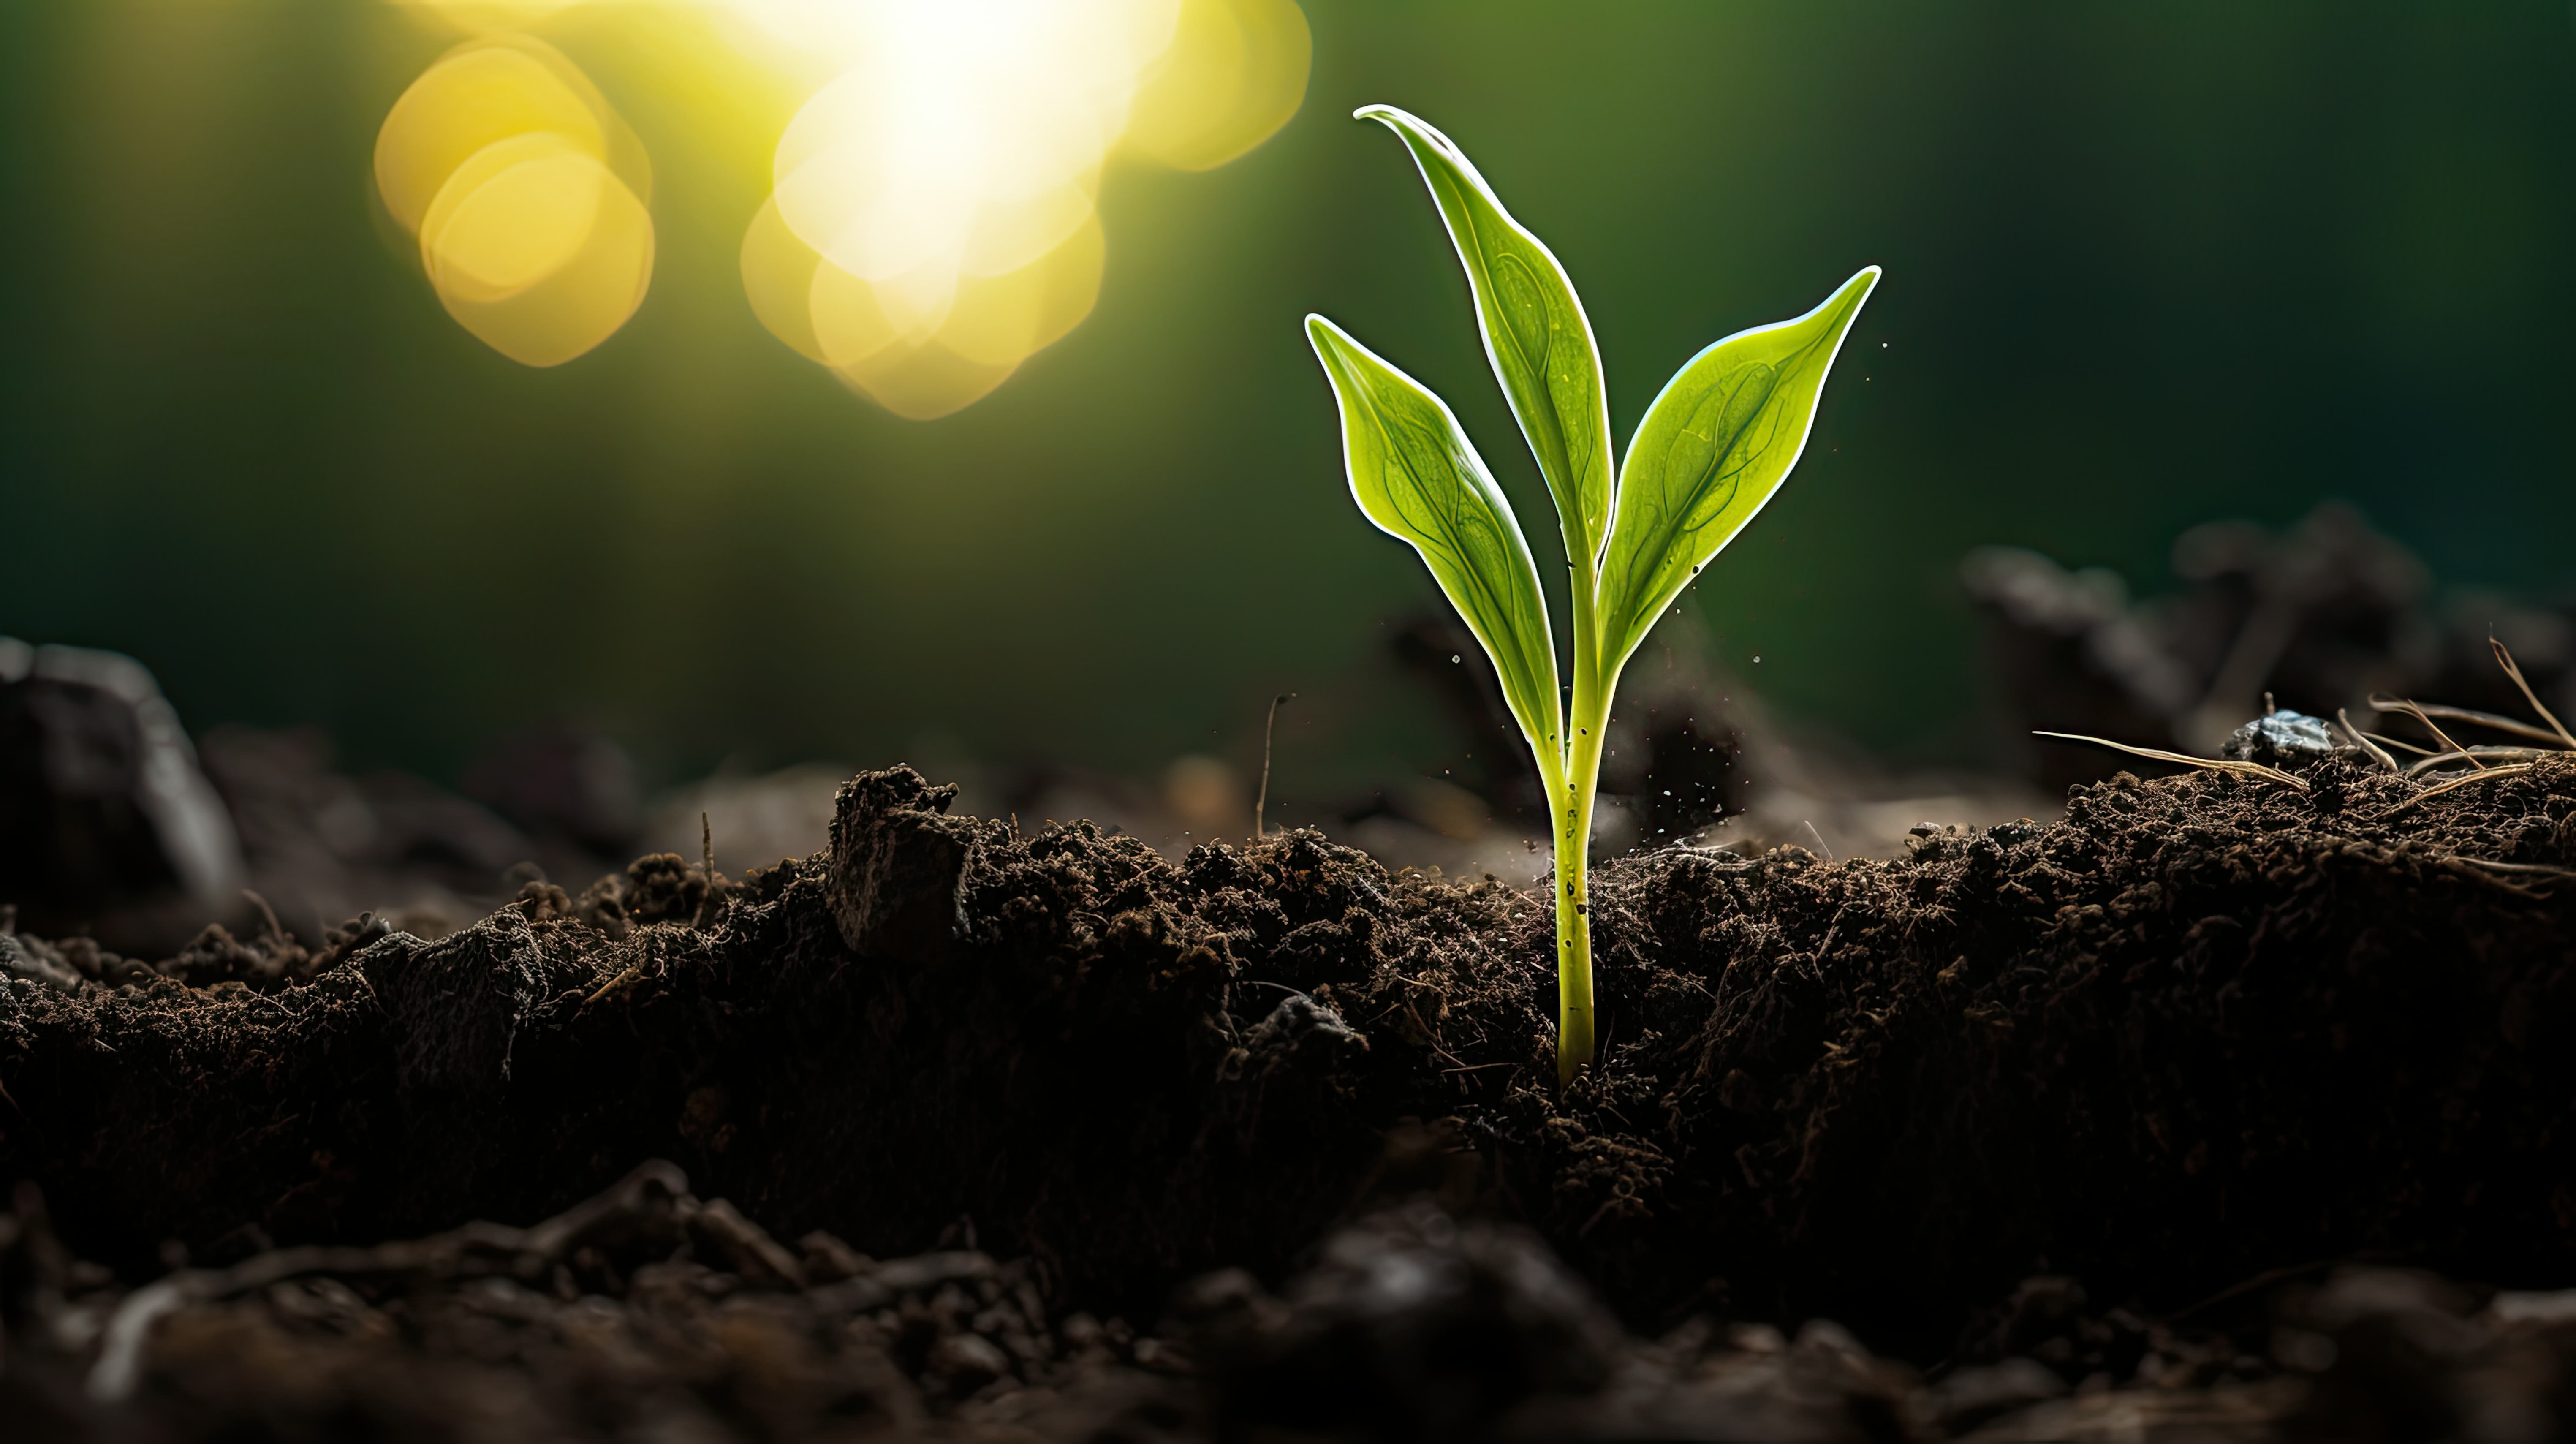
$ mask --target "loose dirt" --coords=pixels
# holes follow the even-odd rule
[[[2418,786],[2341,757],[2309,766],[2304,788],[2211,774],[2077,788],[2063,823],[1928,833],[1892,862],[1671,848],[1599,866],[1594,921],[1606,1044],[1598,1073],[1562,1094],[1553,1085],[1546,901],[1493,881],[1398,874],[1308,831],[1166,860],[1135,839],[946,816],[949,793],[900,768],[846,786],[828,853],[729,882],[665,855],[574,897],[543,882],[476,926],[435,942],[354,925],[322,947],[216,935],[148,970],[28,937],[0,940],[0,1174],[37,1183],[65,1247],[136,1285],[183,1260],[210,1269],[295,1244],[364,1244],[560,1214],[656,1158],[779,1239],[825,1232],[859,1255],[913,1257],[973,1234],[1042,1293],[1046,1317],[1161,1319],[1189,1281],[1226,1267],[1269,1289],[1316,1261],[1333,1227],[1406,1202],[1533,1230],[1631,1331],[1659,1336],[1697,1316],[1751,1327],[1835,1318],[1867,1349],[1929,1367],[2017,1356],[1997,1313],[2031,1275],[2079,1279],[2086,1297],[2151,1322],[2272,1273],[2359,1259],[2415,1264],[2525,1290],[2576,1283],[2576,1006],[2561,889],[2576,863],[2576,761],[2415,800]]]

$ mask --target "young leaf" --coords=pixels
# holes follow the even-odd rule
[[[1829,368],[1881,271],[1866,267],[1814,310],[1794,320],[1737,333],[1708,347],[1679,370],[1652,404],[1638,428],[1621,471],[1617,521],[1599,581],[1604,666],[1612,677],[1690,580],[1753,518],[1786,478],[1803,449]]]
[[[1358,118],[1380,120],[1405,140],[1439,208],[1470,281],[1485,349],[1560,512],[1570,550],[1579,541],[1586,559],[1598,559],[1612,519],[1610,439],[1601,367],[1586,316],[1564,269],[1544,244],[1511,217],[1460,149],[1438,130],[1402,110],[1377,104],[1355,112]]]
[[[1350,488],[1361,510],[1381,529],[1411,544],[1496,665],[1510,709],[1535,748],[1556,748],[1562,729],[1554,644],[1534,562],[1508,502],[1448,408],[1437,396],[1365,348],[1320,315],[1309,315],[1305,326],[1339,403]]]

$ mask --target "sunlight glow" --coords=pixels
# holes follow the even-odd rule
[[[1193,0],[1182,5],[1174,41],[1133,106],[1123,148],[1127,153],[1184,170],[1206,170],[1225,164],[1259,145],[1291,118],[1302,103],[1311,57],[1311,32],[1295,0]]]
[[[561,364],[590,350],[618,330],[640,305],[649,284],[654,250],[649,163],[639,142],[580,71],[553,49],[523,35],[502,35],[461,45],[432,66],[397,101],[379,133],[374,162],[379,194],[393,218],[418,237],[424,269],[445,310],[468,331],[512,359],[537,368]]]
[[[518,29],[540,22],[584,0],[394,0],[455,28],[475,35]]]
[[[672,0],[714,6],[745,30],[728,38],[806,96],[775,142],[767,200],[752,219],[739,252],[742,281],[756,317],[780,340],[896,414],[926,420],[979,400],[1087,316],[1099,295],[1107,249],[1096,201],[1103,167],[1115,156],[1197,171],[1226,163],[1267,139],[1301,104],[1312,52],[1305,17],[1293,0]],[[440,59],[395,105],[378,140],[375,178],[389,214],[419,237],[424,268],[447,311],[477,337],[528,365],[557,365],[605,341],[640,305],[652,268],[651,170],[641,146],[585,75],[552,48],[511,29],[581,5],[581,0],[396,0],[477,37]]]
[[[1276,131],[1301,103],[1312,49],[1302,12],[1289,0],[731,0],[735,7],[781,40],[838,68],[788,125],[776,151],[773,195],[746,233],[741,263],[756,313],[775,335],[896,414],[927,419],[971,405],[1086,316],[1097,298],[1106,252],[1095,201],[1101,168],[1114,151],[1194,170],[1223,164]]]

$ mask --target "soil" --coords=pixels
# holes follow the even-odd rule
[[[294,1246],[437,1236],[466,1222],[555,1216],[666,1158],[762,1238],[828,1237],[848,1254],[901,1260],[972,1239],[1041,1301],[1020,1307],[1024,1334],[1061,1333],[1064,1319],[1177,1322],[1172,1357],[1248,1360],[1153,1428],[1227,1428],[1294,1340],[1341,1337],[1298,1312],[1388,1251],[1437,1252],[1456,1276],[1526,1279],[1550,1249],[1582,1282],[1523,1309],[1510,1289],[1471,1293],[1480,1319],[1552,1320],[1529,1357],[1598,1356],[1566,1378],[1523,1380],[1541,1396],[1598,1399],[1649,1357],[1631,1335],[1716,1341],[1653,1356],[1666,1381],[1712,1378],[1710,1361],[1834,1357],[1859,1371],[1826,1391],[1855,1438],[1973,1420],[1872,1371],[1898,1357],[1947,1380],[2019,1361],[2059,1380],[2129,1382],[2183,1360],[2197,1385],[2334,1377],[2332,1320],[2430,1314],[2488,1342],[2530,1322],[2477,1323],[2485,1291],[2327,1273],[2354,1260],[2405,1263],[2526,1291],[2576,1283],[2576,994],[2556,891],[2576,869],[2576,759],[2438,794],[2346,756],[2309,765],[2301,787],[2230,775],[2126,776],[2075,790],[2064,822],[1930,831],[1908,858],[1834,863],[1785,850],[1643,852],[1596,869],[1594,926],[1606,1041],[1600,1067],[1572,1090],[1553,1087],[1550,919],[1543,900],[1491,880],[1390,874],[1311,831],[1199,849],[1180,863],[1081,823],[1023,837],[1010,824],[946,816],[948,793],[906,769],[866,774],[843,789],[832,848],[737,883],[653,857],[577,896],[532,882],[514,905],[435,943],[354,924],[312,951],[281,934],[208,934],[177,958],[149,968],[72,943],[0,938],[0,1172],[39,1188],[64,1255],[97,1260],[104,1298],[182,1265],[240,1269]],[[2176,1342],[2178,1321],[2294,1287],[2399,1302],[2325,1318],[2326,1353],[2269,1343],[2274,1316],[2205,1347]],[[1415,1416],[1416,1434],[1486,1427],[1501,1405]],[[627,1299],[600,1277],[556,1290]]]

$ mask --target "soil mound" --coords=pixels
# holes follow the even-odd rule
[[[2212,775],[2079,787],[2064,823],[1929,834],[1893,862],[1673,848],[1601,866],[1594,923],[1607,1042],[1599,1072],[1563,1094],[1552,1087],[1550,937],[1544,902],[1497,883],[1396,874],[1311,832],[1196,850],[1181,864],[1081,823],[1022,837],[1009,824],[946,816],[950,793],[901,768],[845,786],[828,853],[732,882],[659,856],[574,898],[541,882],[476,926],[436,942],[353,927],[324,950],[214,935],[150,970],[28,938],[0,939],[0,1174],[40,1182],[69,1245],[140,1280],[181,1257],[216,1265],[280,1244],[366,1242],[560,1213],[648,1158],[668,1158],[779,1238],[823,1230],[876,1257],[918,1255],[970,1222],[996,1256],[1025,1257],[1059,1306],[1153,1318],[1182,1280],[1222,1265],[1278,1280],[1338,1221],[1404,1196],[1526,1223],[1634,1326],[1657,1331],[1688,1315],[1843,1320],[1878,1349],[1929,1362],[2030,1273],[2077,1275],[2097,1297],[2173,1309],[2284,1264],[2384,1255],[2523,1287],[2576,1279],[2576,1180],[2565,1132],[2576,1100],[2576,1008],[2559,886],[2576,857],[2576,761],[2420,798],[2417,785],[2338,757],[2309,766],[2302,786]]]

